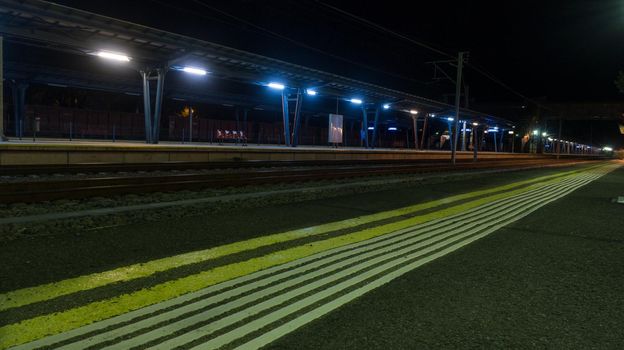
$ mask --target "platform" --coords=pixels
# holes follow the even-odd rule
[[[156,145],[130,141],[117,142],[105,141],[74,141],[47,139],[34,142],[30,141],[11,140],[0,144],[0,165],[8,166],[23,165],[64,165],[92,163],[112,163],[125,164],[175,162],[250,161],[293,161],[334,160],[449,160],[451,153],[447,150],[429,150],[423,151],[408,149],[393,149],[385,148],[369,149],[350,147],[341,147],[337,148],[314,146],[287,147],[280,145],[261,145],[251,144],[246,146],[227,144],[222,145],[205,143],[186,144],[163,142]],[[525,159],[545,156],[525,153],[479,152],[479,159],[491,159],[510,158]],[[472,159],[473,152],[457,152],[458,159]]]

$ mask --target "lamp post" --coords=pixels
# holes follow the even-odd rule
[[[4,132],[4,116],[3,85],[3,38],[4,37],[0,36],[0,142],[6,140]]]

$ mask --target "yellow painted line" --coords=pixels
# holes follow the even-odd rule
[[[43,315],[5,326],[0,327],[0,349],[36,340],[48,335],[56,334],[160,302],[264,269],[289,262],[327,250],[359,242],[422,223],[456,214],[496,200],[520,194],[558,181],[557,177],[549,180],[511,191],[496,194],[419,216],[362,230],[355,232],[278,251],[259,257],[240,262],[218,267],[192,275],[163,283],[148,288],[52,314]]]
[[[135,264],[103,272],[86,275],[0,294],[0,311],[48,300],[73,293],[92,289],[114,283],[125,282],[182,266],[206,261],[275,244],[318,235],[409,214],[462,200],[468,199],[507,190],[532,183],[570,175],[593,168],[594,166],[586,168],[534,178],[492,188],[456,195],[433,201],[388,211],[295,230],[250,239],[221,246]]]

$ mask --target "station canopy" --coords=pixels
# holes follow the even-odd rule
[[[153,68],[189,64],[205,67],[211,77],[247,84],[265,85],[270,81],[280,81],[289,88],[314,89],[321,95],[348,99],[356,96],[369,104],[390,104],[392,109],[400,111],[421,110],[454,116],[454,106],[438,101],[402,91],[244,51],[202,40],[40,0],[0,0],[0,33],[10,42],[82,55],[92,55],[104,49],[113,52],[122,52],[132,58],[130,63],[137,69]],[[62,83],[78,87],[90,88],[94,85],[110,91],[123,91],[136,85],[135,81],[109,77],[103,75],[11,62],[5,64],[6,76],[28,76],[40,81]],[[494,124],[512,126],[511,121],[468,109],[461,108],[460,118]],[[180,97],[210,102],[244,103],[231,96],[211,97],[187,90],[179,92]]]

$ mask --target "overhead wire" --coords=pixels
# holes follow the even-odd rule
[[[190,1],[238,22],[246,25],[271,36],[288,42],[295,45],[321,54],[346,63],[360,67],[364,69],[372,71],[413,83],[424,85],[425,82],[393,73],[351,60],[306,44],[294,39],[266,28],[217,8],[199,0],[190,0]],[[165,6],[174,7],[157,0],[151,0]],[[192,12],[196,15],[203,16],[203,14]],[[180,7],[176,5],[175,9],[180,9]]]
[[[320,5],[350,18],[367,26],[375,29],[379,31],[387,33],[421,47],[446,57],[454,58],[455,57],[424,42],[416,40],[405,35],[377,24],[369,20],[332,5],[330,5],[320,0],[315,0],[314,2]],[[526,96],[508,85],[484,69],[472,63],[465,62],[465,65],[504,88],[513,94],[541,108],[553,110],[537,101]]]

